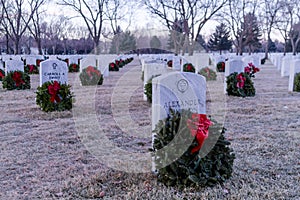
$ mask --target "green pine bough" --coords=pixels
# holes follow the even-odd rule
[[[185,125],[192,114],[190,111],[185,110],[178,112],[171,110],[169,116],[165,119],[159,121],[156,126],[153,132],[155,133],[152,151],[156,153],[155,155],[154,161],[157,171],[158,180],[168,186],[176,186],[183,189],[188,186],[213,186],[216,184],[224,182],[231,177],[233,170],[233,164],[235,157],[235,155],[230,147],[230,143],[224,136],[226,129],[216,122],[209,128],[209,134],[200,151],[192,154],[190,150],[198,144],[195,138],[191,136],[189,129]],[[162,152],[157,150],[162,149],[167,146],[170,147],[170,144],[172,148],[169,151],[164,149]],[[174,160],[170,164],[166,165],[170,160]],[[191,144],[188,147],[187,144]]]
[[[296,73],[295,75],[294,82],[294,91],[299,92],[300,92],[300,73]]]
[[[12,71],[14,72],[10,72],[4,77],[3,78],[2,82],[4,90],[5,88],[8,90],[22,90],[29,89],[31,88],[30,81],[30,77],[28,74],[21,71]]]

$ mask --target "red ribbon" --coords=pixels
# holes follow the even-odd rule
[[[14,72],[12,77],[15,82],[16,86],[17,87],[21,86],[20,85],[25,83],[22,78],[22,74],[19,72],[16,71]]]
[[[207,138],[209,134],[209,132],[208,130],[210,125],[212,125],[212,122],[207,118],[205,114],[201,114],[193,113],[190,120],[189,118],[187,121],[187,125],[190,130],[191,135],[195,137],[197,137],[196,138],[198,145],[191,150],[191,154],[192,153],[198,152],[201,148],[204,142]]]
[[[86,71],[90,78],[92,75],[92,73],[98,74],[96,75],[99,76],[101,75],[99,71],[93,67],[92,66],[88,66],[86,70]]]
[[[243,88],[245,83],[246,78],[244,77],[242,73],[241,73],[237,75],[237,79],[238,83],[237,81],[237,87],[239,88]]]
[[[5,77],[3,73],[0,71],[0,78],[1,78]]]
[[[28,65],[29,69],[29,71],[30,73],[34,71],[34,65]]]
[[[58,92],[60,89],[60,84],[56,81],[54,81],[52,85],[51,83],[48,87],[48,93],[51,95],[50,100],[53,104],[55,102],[57,103],[61,101],[60,97],[58,96]]]

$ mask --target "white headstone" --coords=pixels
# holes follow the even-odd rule
[[[62,84],[67,84],[68,82],[68,67],[66,62],[58,60],[48,60],[41,62],[40,71],[40,85],[41,87],[43,83],[50,81],[57,81]]]
[[[173,70],[180,71],[181,69],[181,57],[179,56],[173,56],[172,63],[173,67],[172,65]]]
[[[88,55],[84,57],[80,62],[80,72],[82,72],[82,70],[88,67],[88,66],[97,67],[97,60],[95,56],[91,55]]]
[[[16,71],[20,71],[24,72],[24,63],[21,61],[13,60],[9,60],[5,62],[5,73],[8,74],[6,73]]]
[[[0,60],[0,70],[1,68],[4,72],[5,71],[4,66],[4,62]]]
[[[235,60],[230,60],[226,61],[225,66],[226,66],[225,69],[224,78],[225,76],[224,81],[224,93],[227,94],[226,88],[227,90],[227,85],[226,80],[227,82],[227,76],[228,76],[233,73],[235,72],[239,73],[244,72],[244,67],[245,69],[244,62],[242,60],[239,59]]]
[[[282,60],[281,67],[281,77],[289,76],[290,72],[291,59],[292,60],[293,60],[292,56],[290,56],[286,55]]]
[[[190,109],[192,112],[200,114],[206,114],[206,82],[205,77],[198,74],[186,72],[173,72],[157,77],[152,80],[152,131],[155,127],[159,120],[166,118],[169,113],[169,108],[172,108],[174,110],[179,111],[183,109]]]
[[[150,79],[156,76],[165,74],[169,71],[163,62],[157,61],[155,61],[155,60],[151,62],[149,61],[145,63],[144,74],[144,87]],[[147,96],[144,94],[143,98],[146,102],[147,99]]]
[[[111,56],[107,55],[102,55],[97,57],[98,63],[97,61],[98,65],[98,69],[100,70],[101,74],[103,74],[104,77],[108,77],[109,75],[109,63],[114,62],[114,60]]]
[[[26,59],[26,65],[36,65],[36,63],[37,57],[35,56],[25,56],[24,59]]]
[[[295,59],[297,60],[293,60],[291,64],[290,72],[289,77],[289,84],[288,91],[291,92],[293,91],[294,85],[294,80],[295,74],[300,72],[300,59]]]

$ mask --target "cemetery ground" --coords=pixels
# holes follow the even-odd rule
[[[223,93],[223,77],[219,72],[217,82],[207,82],[213,95],[214,84],[222,86],[218,94],[226,103],[226,115],[224,125],[227,129],[226,136],[230,141],[236,157],[234,164],[233,176],[223,184],[205,188],[187,188],[183,190],[178,190],[173,187],[167,187],[157,182],[155,175],[151,173],[141,174],[133,174],[110,169],[98,160],[87,150],[77,132],[72,111],[48,113],[42,112],[35,103],[35,92],[39,82],[39,75],[31,75],[31,83],[32,89],[19,91],[7,91],[0,88],[0,150],[0,199],[95,199],[99,198],[110,199],[299,199],[300,171],[300,114],[299,93],[288,93],[288,77],[281,77],[279,71],[268,61],[261,69],[254,80],[257,96],[244,98],[234,97],[226,97]],[[118,72],[111,72],[109,77],[105,79],[103,85],[97,86],[95,94],[95,107],[100,127],[117,146],[127,151],[138,152],[147,152],[151,145],[151,132],[148,138],[138,138],[126,135],[115,123],[111,105],[111,99],[114,87],[121,76],[138,65],[140,61],[136,59]],[[143,90],[140,70],[134,72],[135,81],[139,81],[141,86],[133,93],[129,103],[129,110],[132,118],[141,129],[152,124],[150,115],[151,105],[143,99]],[[69,74],[70,85],[77,74]],[[75,97],[78,101],[83,94],[78,91]]]

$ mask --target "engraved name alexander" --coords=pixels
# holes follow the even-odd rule
[[[167,109],[171,108],[176,110],[180,108],[190,108],[200,105],[200,106],[204,106],[203,101],[203,99],[201,102],[201,99],[193,99],[189,100],[183,100],[173,101],[165,102],[164,104],[164,108]]]

